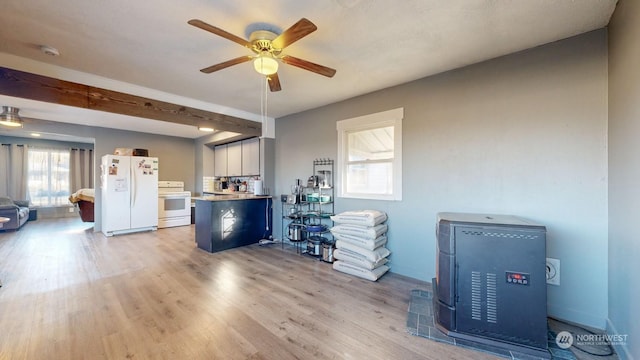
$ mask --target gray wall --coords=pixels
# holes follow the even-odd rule
[[[601,30],[507,56],[276,120],[276,194],[287,193],[296,178],[306,179],[311,175],[313,159],[324,157],[336,158],[337,149],[336,121],[404,106],[403,137],[403,200],[396,202],[336,199],[336,211],[371,208],[387,211],[389,217],[389,244],[393,272],[429,281],[435,274],[435,242],[434,225],[439,211],[482,212],[520,215],[546,225],[548,230],[547,255],[561,260],[561,286],[548,286],[549,315],[604,329],[607,316],[607,54],[606,30]],[[276,235],[281,236],[281,225],[277,222]],[[280,212],[280,203],[276,202],[276,212]]]
[[[637,276],[640,271],[640,244],[638,240],[636,224],[640,208],[640,193],[637,188],[640,181],[640,163],[637,158],[640,153],[640,70],[640,44],[637,37],[640,32],[640,1],[620,0],[609,26],[609,218],[609,333],[628,335],[627,347],[618,348],[619,353],[626,353],[627,358],[640,358],[640,311],[637,306],[640,302],[640,288]]]
[[[185,190],[193,191],[195,184],[194,178],[195,170],[195,141],[190,139],[111,129],[98,127],[94,127],[63,123],[34,120],[30,120],[28,130],[59,134],[64,134],[94,139],[94,152],[96,165],[95,184],[96,189],[95,220],[94,227],[95,231],[101,231],[100,167],[101,157],[106,154],[112,154],[115,148],[121,147],[126,148],[141,148],[149,150],[149,156],[159,157],[159,180],[180,180],[185,182]]]
[[[260,172],[263,182],[263,186],[266,192],[265,193],[269,195],[275,195],[274,191],[276,175],[275,174],[275,139],[267,137],[262,137],[260,140]],[[275,215],[279,213],[274,213],[274,222],[279,218]]]
[[[195,140],[189,139],[126,131],[103,128],[96,128],[96,134],[95,153],[97,165],[97,179],[99,179],[101,157],[106,154],[112,154],[116,147],[148,149],[150,156],[159,158],[159,180],[179,180],[184,182],[186,191],[194,191],[195,181],[194,177],[195,171]],[[101,231],[101,194],[98,180],[96,187],[95,218],[95,231]]]

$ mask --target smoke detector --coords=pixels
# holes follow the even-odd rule
[[[58,50],[58,49],[55,48],[47,45],[42,45],[41,44],[40,49],[44,54],[51,56],[59,56],[60,54]]]

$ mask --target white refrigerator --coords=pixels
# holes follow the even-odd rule
[[[122,234],[140,231],[157,230],[158,222],[158,158],[149,157],[111,155],[103,155],[101,166],[101,190],[102,232],[107,236]]]

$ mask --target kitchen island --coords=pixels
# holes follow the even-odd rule
[[[211,252],[215,252],[257,243],[260,239],[269,238],[272,232],[272,208],[273,202],[271,196],[264,196],[248,194],[226,194],[224,195],[206,196],[195,198],[195,213],[196,243],[199,248]]]

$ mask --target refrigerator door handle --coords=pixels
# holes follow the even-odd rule
[[[136,195],[136,173],[135,168],[131,168],[130,170],[131,174],[131,196],[130,207],[132,207],[135,205]]]

